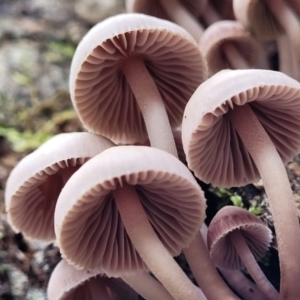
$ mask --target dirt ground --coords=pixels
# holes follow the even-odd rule
[[[14,233],[8,224],[4,204],[4,191],[7,178],[11,170],[24,155],[26,155],[47,138],[57,133],[83,130],[72,108],[68,92],[68,78],[71,59],[77,44],[90,27],[96,22],[110,15],[126,11],[122,0],[111,1],[41,0],[0,0],[0,213],[0,299],[5,300],[16,299],[41,300],[46,298],[46,289],[50,274],[61,258],[58,249],[51,244],[25,240],[21,233]],[[220,206],[232,203],[233,196],[240,196],[242,206],[259,210],[259,215],[272,229],[272,219],[268,210],[266,196],[260,183],[230,190],[217,190],[201,183],[208,200],[208,223]],[[275,241],[274,246],[260,265],[277,288],[279,284],[279,273],[278,260]],[[300,210],[300,154],[286,167],[297,204]],[[191,275],[187,265],[181,256],[178,260],[185,271]]]

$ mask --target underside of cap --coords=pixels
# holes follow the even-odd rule
[[[77,133],[66,133],[55,136],[22,160],[18,164],[11,173],[7,183],[5,194],[6,208],[8,215],[9,222],[15,231],[21,232],[28,238],[40,239],[50,241],[55,239],[54,226],[54,211],[57,199],[67,179],[75,172],[91,157],[110,147],[115,145],[105,138],[88,133],[79,132]]]
[[[124,227],[113,197],[113,191],[125,182],[134,187],[155,231],[168,251],[173,255],[178,255],[182,249],[188,245],[198,231],[204,220],[206,203],[203,194],[190,172],[181,162],[171,155],[163,151],[149,147],[137,146],[120,146],[111,151],[105,151],[87,163],[69,180],[61,194],[57,204],[55,219],[57,238],[62,254],[68,261],[80,268],[99,267],[111,276],[118,276],[146,268],[131,242]]]
[[[87,130],[107,137],[116,143],[126,144],[141,143],[148,139],[143,118],[132,91],[122,71],[122,64],[132,57],[143,60],[159,91],[164,102],[171,126],[175,127],[181,123],[182,115],[186,103],[196,88],[206,77],[205,65],[201,53],[192,38],[185,30],[173,23],[156,18],[139,14],[126,14],[112,17],[100,23],[90,30],[79,45],[73,58],[70,76],[70,89],[72,101],[81,121]]]
[[[253,255],[257,261],[262,258],[270,245],[272,240],[272,232],[261,220],[244,209],[233,206],[225,206],[216,214],[209,226],[207,240],[211,258],[217,267],[227,269],[243,269],[244,265],[229,237],[230,233],[236,230],[240,232]]]
[[[263,0],[244,0],[242,1],[238,0],[234,0],[233,3],[234,12],[236,19],[244,24],[253,35],[255,38],[263,40],[273,40],[277,38],[281,33],[282,35],[284,31],[282,27],[276,19],[268,7],[268,4]]]
[[[200,40],[199,46],[207,62],[209,74],[213,75],[220,70],[229,68],[230,65],[226,57],[222,48],[225,43],[232,43],[237,50],[244,59],[248,63],[249,67],[253,66],[257,62],[258,54],[258,44],[242,24],[242,23],[235,21],[230,21],[219,21],[214,23],[205,30]]]
[[[262,125],[269,135],[284,163],[293,157],[300,150],[300,84],[295,80],[279,72],[264,70],[226,70],[218,73],[206,81],[197,89],[187,105],[185,110],[182,127],[183,146],[186,154],[189,168],[194,171],[197,177],[207,183],[211,183],[215,186],[221,186],[225,187],[240,186],[257,181],[260,177],[252,159],[229,119],[227,112],[235,107],[248,103]]]

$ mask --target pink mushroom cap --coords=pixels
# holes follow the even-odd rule
[[[5,203],[9,221],[14,230],[18,232],[22,232],[26,237],[51,241],[55,240],[54,225],[54,212],[57,199],[65,183],[71,175],[79,169],[87,160],[106,149],[115,145],[105,138],[90,133],[82,132],[64,133],[57,135],[49,140],[32,153],[22,159],[12,171],[8,179],[5,192]]]

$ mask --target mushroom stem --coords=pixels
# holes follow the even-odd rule
[[[162,6],[167,13],[170,19],[175,23],[176,23],[184,28],[192,35],[194,39],[198,42],[204,30],[202,26],[190,12],[181,4],[179,0],[160,0],[160,2]]]
[[[196,299],[201,300],[206,299],[201,295],[201,291],[191,282],[166,249],[154,231],[143,208],[139,198],[134,188],[126,183],[124,183],[113,192],[118,210],[122,219],[124,225],[129,236],[137,251],[148,267],[156,277],[176,300]]]
[[[217,270],[211,260],[209,253],[200,233],[199,232],[188,248],[184,249],[183,252],[188,262],[194,276],[197,282],[201,288],[208,299],[224,299],[228,300],[233,299],[239,299],[230,289],[225,283],[220,276]]]
[[[270,209],[273,217],[276,234],[279,253],[281,276],[280,299],[287,299],[285,295],[289,295],[288,299],[299,299],[300,291],[300,285],[296,283],[295,278],[300,278],[300,231],[294,197],[289,182],[284,165],[273,143],[248,104],[241,106],[236,106],[229,113],[230,119],[233,125],[246,147],[256,165],[262,179],[269,201]]]
[[[292,77],[297,80],[299,80],[300,78],[300,70],[298,66],[297,65],[296,60],[295,49],[292,47],[291,42],[286,35],[281,35],[276,39],[278,51],[279,53],[280,71]]]
[[[247,270],[259,288],[270,300],[274,300],[278,299],[279,294],[277,290],[273,286],[266,277],[257,263],[243,236],[239,230],[235,230],[228,234],[230,240],[234,246],[237,252],[245,266]]]
[[[300,38],[299,40],[300,32],[300,22],[298,18],[295,14],[293,10],[284,1],[280,0],[275,1],[271,0],[267,0],[270,9],[275,16],[278,21],[283,28],[290,41],[293,46],[295,52],[297,68],[300,68]]]
[[[139,106],[145,122],[151,146],[165,151],[173,155],[178,158],[177,150],[166,110],[160,94],[154,81],[147,69],[142,59],[138,58],[133,58],[127,60],[123,65],[123,72],[134,94]]]
[[[163,285],[150,275],[148,272],[144,271],[145,272],[137,273],[130,275],[122,276],[122,279],[139,294],[144,298],[148,300],[173,300],[173,298],[168,292]]]
[[[230,66],[234,69],[248,69],[249,67],[248,63],[246,61],[234,44],[230,42],[228,42],[223,45],[223,50],[227,59],[228,59]]]

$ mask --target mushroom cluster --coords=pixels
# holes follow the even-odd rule
[[[29,238],[54,242],[59,248],[63,259],[52,274],[48,289],[48,299],[138,299],[138,294],[147,299],[181,300],[224,299],[229,300],[244,299],[295,300],[300,298],[300,286],[295,279],[300,277],[300,230],[295,203],[285,169],[284,164],[300,151],[300,96],[299,69],[300,37],[298,28],[300,7],[297,1],[287,0],[244,1],[236,0],[230,1],[136,0],[126,2],[127,13],[111,17],[95,25],[83,38],[77,48],[72,61],[69,81],[71,100],[80,120],[87,132],[59,134],[19,162],[8,178],[5,196],[6,208],[11,226]],[[199,232],[206,219],[206,198],[195,177],[216,187],[238,187],[262,179],[269,201],[274,223],[280,261],[281,281],[279,292],[268,281],[254,260],[261,258],[270,245],[272,233],[260,219],[244,210],[225,207],[215,216],[208,229],[208,238]],[[270,68],[270,54],[265,46],[265,39],[277,41],[281,71]],[[196,280],[197,286],[189,279],[173,258],[183,252]],[[240,271],[246,267],[256,284],[248,281]],[[284,12],[290,22],[280,14],[279,9]],[[287,41],[285,49],[282,39]]]

